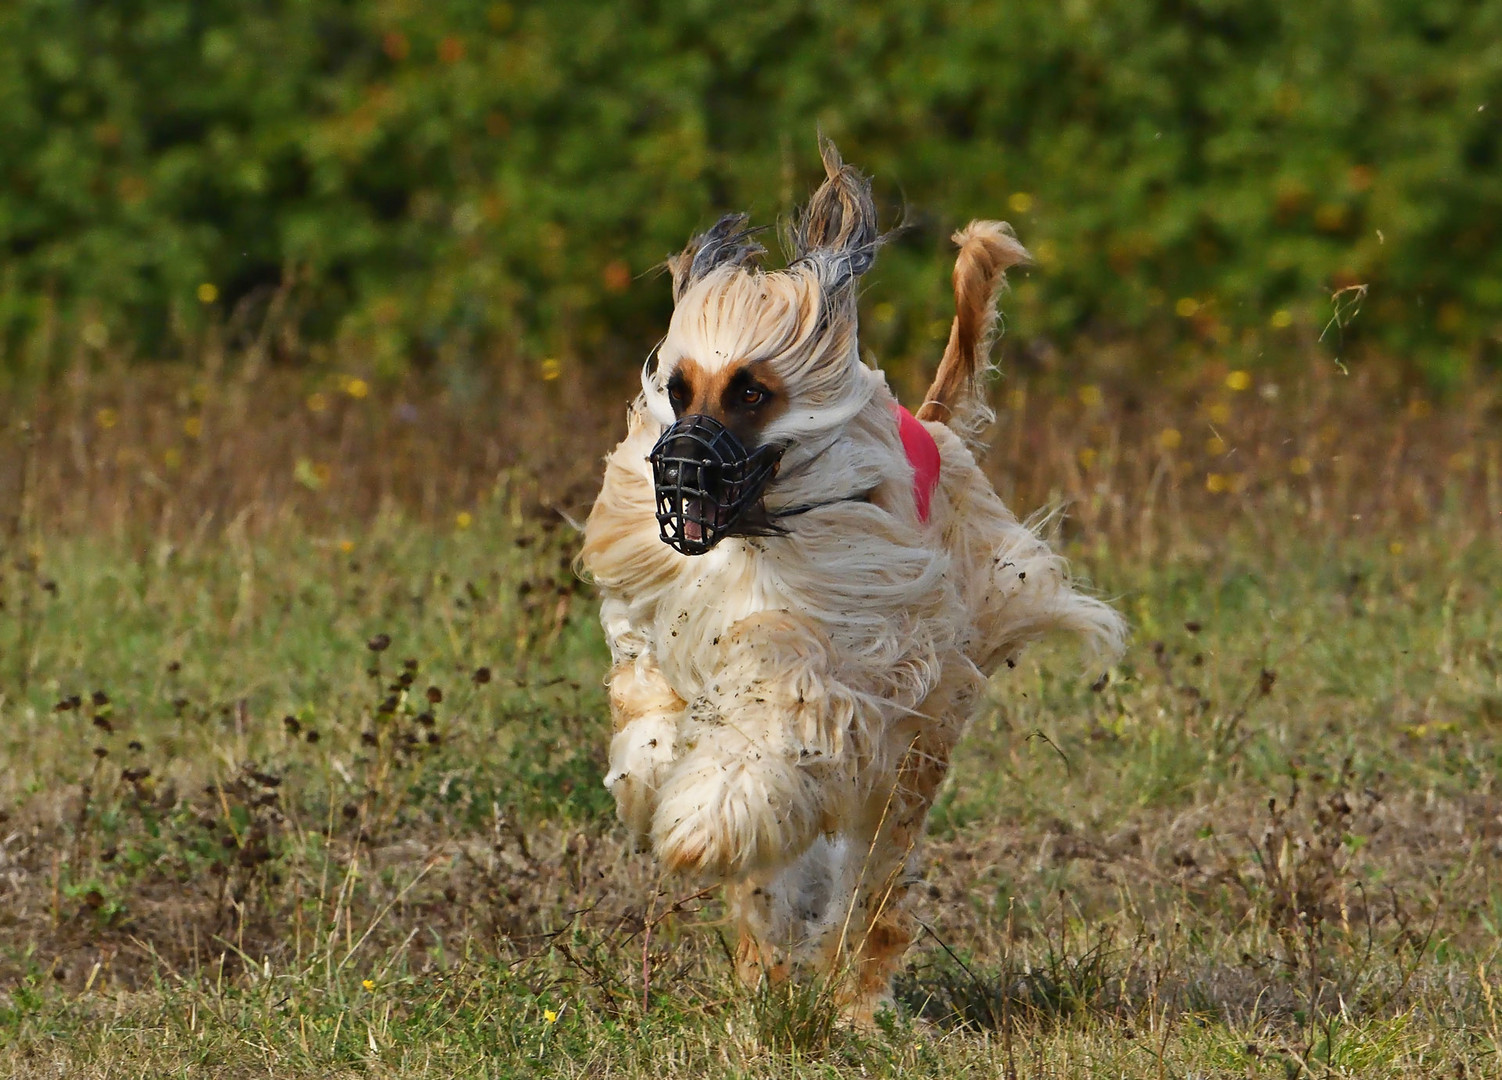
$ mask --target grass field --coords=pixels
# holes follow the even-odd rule
[[[0,748],[0,1074],[22,1077],[576,1076],[1475,1077],[1502,1075],[1502,418],[1496,386],[1446,404],[1321,365],[1271,379],[1214,367],[1151,389],[1104,369],[1064,391],[1004,381],[990,469],[1016,508],[1067,507],[1059,539],[1080,574],[1132,619],[1130,654],[1101,681],[1066,650],[1042,647],[998,681],[933,815],[921,938],[898,985],[902,1009],[873,1034],[835,1026],[820,986],[749,993],[733,984],[718,900],[627,849],[600,781],[608,728],[594,599],[570,567],[601,454],[617,433],[622,397],[583,387],[374,387],[352,376],[195,381],[167,372],[83,377],[13,405],[0,441]]]

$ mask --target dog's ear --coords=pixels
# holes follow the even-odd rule
[[[811,266],[828,293],[834,293],[853,285],[871,268],[883,239],[878,231],[876,210],[869,179],[852,166],[844,164],[832,140],[821,138],[820,150],[827,177],[792,228],[790,242],[795,262]]]
[[[747,228],[748,214],[737,213],[724,215],[712,228],[692,239],[682,252],[667,259],[666,264],[672,278],[674,303],[678,302],[691,285],[714,269],[724,265],[741,266],[765,253],[764,247],[752,238],[757,230]]]

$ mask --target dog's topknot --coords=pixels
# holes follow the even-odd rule
[[[869,179],[854,167],[844,163],[833,141],[820,137],[820,152],[827,177],[799,216],[785,230],[785,244],[791,255],[790,271],[799,267],[812,272],[827,296],[834,297],[851,287],[870,269],[885,238],[878,232],[876,208]],[[763,229],[748,227],[748,214],[733,213],[724,215],[710,229],[695,236],[682,251],[664,261],[672,279],[674,302],[678,303],[694,284],[720,268],[753,265],[766,250],[754,237]]]

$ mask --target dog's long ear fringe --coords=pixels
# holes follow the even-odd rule
[[[1006,222],[976,220],[951,238],[959,247],[953,277],[956,312],[949,339],[934,381],[916,415],[920,420],[943,421],[968,438],[991,419],[982,391],[982,380],[989,371],[990,343],[997,319],[996,300],[1005,283],[1005,270],[1031,259]]]
[[[826,178],[790,231],[788,239],[795,265],[804,263],[813,269],[827,293],[834,294],[853,285],[871,268],[884,238],[878,231],[876,209],[869,180],[854,167],[844,164],[833,141],[821,137],[820,147]]]
[[[718,267],[744,265],[765,253],[765,248],[752,237],[762,229],[747,229],[748,214],[726,214],[710,229],[693,238],[681,253],[667,258],[666,265],[672,277],[674,303],[678,302],[691,285]]]

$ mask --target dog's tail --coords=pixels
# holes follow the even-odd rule
[[[943,421],[968,436],[993,418],[982,391],[983,376],[988,372],[991,337],[997,320],[996,299],[1005,282],[1006,269],[1031,259],[1007,223],[977,219],[951,237],[959,248],[952,279],[957,309],[946,348],[933,383],[916,415],[919,420]]]

